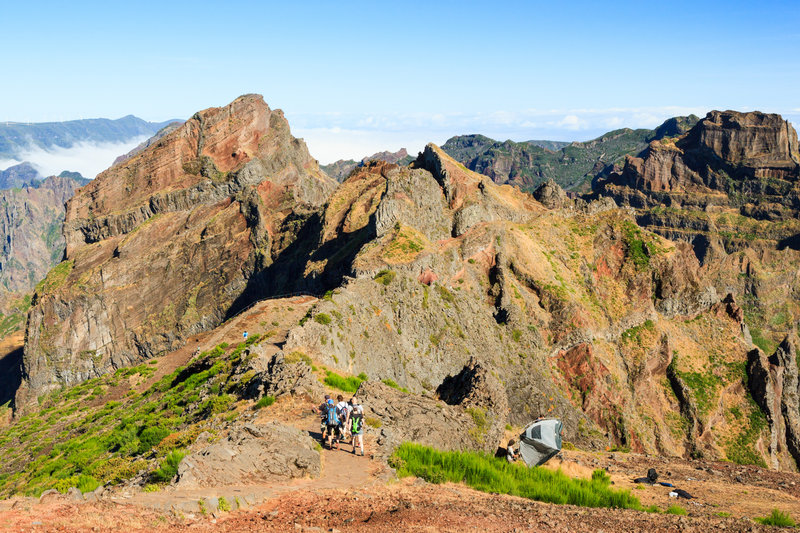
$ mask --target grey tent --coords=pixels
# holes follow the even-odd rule
[[[561,433],[562,429],[562,423],[559,419],[545,418],[536,421],[528,425],[520,436],[520,442],[519,446],[520,454],[525,462],[530,466],[537,466],[545,463],[551,458],[561,451],[562,443]]]

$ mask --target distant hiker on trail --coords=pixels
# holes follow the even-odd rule
[[[355,397],[350,400],[350,404],[352,407],[352,411],[350,415],[350,429],[352,436],[353,454],[356,455],[356,442],[361,449],[361,456],[364,456],[363,435],[363,406],[360,405]]]
[[[328,449],[338,448],[339,428],[340,422],[336,411],[336,407],[332,399],[328,399],[326,403],[326,442]]]
[[[327,433],[327,404],[330,399],[330,395],[326,394],[323,403],[319,406],[318,406],[317,410],[321,416],[321,425],[320,427],[323,443],[326,439]]]
[[[336,411],[340,424],[340,433],[342,440],[347,440],[347,434],[349,430],[348,426],[351,407],[344,399],[340,393],[337,397]]]
[[[506,450],[506,459],[509,463],[516,462],[519,458],[519,452],[514,448],[515,440],[511,439],[508,443]]]

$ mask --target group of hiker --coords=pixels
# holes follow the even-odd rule
[[[328,449],[338,449],[340,442],[346,442],[351,438],[352,453],[356,454],[357,446],[364,457],[363,433],[364,409],[355,397],[346,402],[341,394],[337,396],[336,402],[326,393],[324,402],[319,406],[318,411],[322,414],[321,425],[322,439]]]

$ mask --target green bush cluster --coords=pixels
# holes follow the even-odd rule
[[[367,380],[368,378],[363,372],[357,376],[353,376],[345,377],[331,371],[326,371],[326,376],[324,380],[324,383],[329,386],[346,392],[355,393],[358,389],[362,382]]]
[[[766,525],[782,527],[795,527],[797,524],[788,513],[786,513],[774,508],[769,516],[753,519],[757,522]]]
[[[379,283],[387,286],[392,283],[396,276],[396,272],[388,269],[384,269],[379,272],[373,279]]]
[[[391,455],[390,462],[401,477],[414,475],[433,483],[464,483],[477,490],[494,493],[509,494],[551,503],[577,505],[587,507],[631,508],[643,510],[639,500],[628,491],[612,490],[606,477],[598,476],[590,480],[569,478],[563,472],[539,468],[531,468],[519,463],[509,463],[503,459],[476,452],[445,452],[413,443],[404,443]]]
[[[177,468],[178,453],[171,453],[191,443],[206,419],[230,410],[237,398],[228,392],[238,389],[237,384],[242,377],[235,373],[235,363],[240,360],[248,347],[258,342],[259,337],[255,335],[229,351],[224,344],[198,355],[184,367],[179,367],[153,384],[142,395],[130,390],[121,401],[110,401],[101,406],[91,406],[87,403],[112,387],[119,386],[122,378],[135,375],[150,376],[155,370],[155,366],[147,364],[125,369],[40,398],[41,410],[23,416],[12,425],[0,430],[0,448],[6,460],[0,467],[0,497],[18,493],[37,495],[49,488],[89,487],[94,483],[115,483],[128,479],[147,466],[149,457],[160,460],[161,464],[155,477],[160,480],[171,479],[170,471]]]

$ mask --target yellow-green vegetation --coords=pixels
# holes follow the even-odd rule
[[[247,341],[229,350],[221,345],[192,359],[188,364],[161,378],[141,394],[129,387],[138,375],[140,384],[156,370],[147,363],[93,379],[71,388],[55,392],[40,398],[40,410],[25,415],[0,431],[0,453],[5,458],[0,467],[0,498],[16,493],[36,495],[49,488],[65,490],[71,486],[89,488],[101,484],[115,484],[132,477],[141,470],[150,470],[149,482],[162,483],[172,478],[183,456],[183,449],[218,416],[226,416],[236,400],[234,393],[242,388],[235,370],[247,347],[258,342],[259,336],[253,335]],[[119,401],[101,402],[107,390],[129,388]]]
[[[753,519],[757,522],[766,525],[781,527],[795,527],[797,524],[788,513],[786,513],[774,508],[769,516]]]
[[[390,263],[405,263],[413,260],[425,249],[427,240],[421,233],[412,227],[401,225],[399,223],[395,226],[395,230],[390,242],[386,246],[382,255],[385,260]]]
[[[227,512],[231,511],[231,505],[224,496],[220,496],[218,499],[218,510],[225,512]]]
[[[483,443],[484,440],[489,428],[489,421],[487,417],[486,411],[479,407],[471,407],[466,409],[467,413],[472,417],[475,426],[468,431],[470,435],[477,443]]]
[[[385,285],[383,286],[388,286],[394,280],[396,276],[396,272],[388,269],[384,269],[379,272],[373,279],[379,283]]]
[[[355,393],[362,382],[367,380],[368,378],[365,373],[361,373],[357,376],[344,377],[332,371],[326,371],[326,376],[324,380],[324,383],[329,386],[346,392]]]
[[[366,425],[368,426],[376,429],[382,427],[382,422],[380,419],[372,417],[366,417],[365,420]]]
[[[674,504],[667,508],[664,512],[667,514],[680,515],[684,516],[688,514],[686,510],[682,507],[678,505]]]
[[[643,335],[655,332],[655,326],[653,320],[647,319],[644,323],[624,331],[621,335],[623,342],[634,343],[641,345]]]
[[[331,323],[332,319],[331,319],[330,315],[323,313],[318,313],[318,314],[314,316],[314,320],[318,323],[322,325],[328,325]]]
[[[400,386],[393,380],[389,378],[382,380],[382,384],[383,383],[388,386],[401,391],[405,393],[409,393],[408,389],[405,388]]]
[[[756,443],[768,426],[767,418],[749,395],[747,397],[749,401],[747,406],[748,414],[744,415],[739,408],[729,408],[729,415],[735,420],[735,424],[742,429],[726,443],[725,450],[727,458],[731,461],[738,464],[754,464],[766,468],[766,463],[756,449]]]
[[[12,303],[10,307],[10,313],[7,315],[0,314],[0,339],[4,338],[10,334],[20,330],[24,327],[27,317],[27,313],[31,306],[31,295],[27,294]]]
[[[60,287],[64,282],[71,272],[74,266],[74,260],[68,260],[60,263],[50,270],[45,278],[36,285],[34,292],[38,294],[49,293]]]
[[[401,477],[416,476],[433,483],[464,483],[479,491],[515,495],[549,503],[578,505],[588,507],[630,508],[643,510],[639,500],[627,491],[614,490],[610,488],[608,475],[593,475],[592,480],[568,478],[561,470],[555,471],[542,468],[531,468],[519,463],[510,463],[502,459],[476,452],[445,452],[413,443],[403,443],[390,458],[390,463]]]

